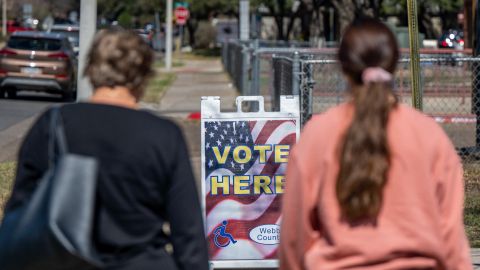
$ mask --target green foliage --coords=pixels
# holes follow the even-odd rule
[[[208,59],[206,60],[214,59],[218,59],[221,55],[221,49],[219,48],[211,48],[207,49],[195,49],[191,54],[191,58],[194,59],[199,59],[203,60]]]
[[[459,12],[463,7],[464,3],[463,0],[417,0],[418,7],[424,11],[432,14],[453,13]],[[407,0],[383,0],[382,7],[383,13],[387,15],[392,15],[407,14]]]
[[[142,21],[153,21],[155,11],[164,11],[164,1],[160,0],[124,0],[120,1],[116,0],[98,0],[98,12],[99,16],[112,20],[120,20],[121,15],[125,19],[128,15],[132,18],[138,18]]]
[[[210,48],[216,37],[216,29],[208,22],[200,22],[196,32],[195,33],[195,48],[198,49],[206,49]]]
[[[129,28],[133,26],[132,23],[132,15],[131,17],[130,13],[124,11],[119,15],[118,20],[119,25],[126,28]]]
[[[283,10],[289,12],[292,10],[292,5],[293,7],[294,0],[251,0],[251,7],[256,8],[262,5],[263,5],[271,9],[272,12],[278,12],[279,10]]]
[[[166,89],[173,83],[177,76],[173,73],[163,72],[158,72],[151,80],[148,85],[143,96],[142,101],[149,103],[155,103],[155,104],[159,102]],[[163,62],[158,61],[155,65],[158,69],[163,66]],[[177,64],[178,66],[178,61]],[[175,62],[174,65],[175,67]]]
[[[185,0],[184,2],[188,3],[191,16],[197,19],[209,19],[209,17],[215,13],[220,14],[238,14],[238,1],[224,0]]]
[[[463,8],[464,4],[463,0],[420,0],[418,5],[421,5],[425,7],[431,7],[436,5],[441,13],[444,12],[458,12]]]
[[[384,0],[382,4],[382,9],[385,14],[391,15],[395,15],[403,12],[406,10],[407,2],[406,0]]]

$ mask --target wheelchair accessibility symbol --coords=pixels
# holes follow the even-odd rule
[[[215,245],[218,247],[226,247],[231,243],[235,244],[237,242],[233,237],[232,235],[226,232],[226,227],[228,223],[227,221],[223,221],[222,224],[224,225],[221,225],[215,229],[214,234],[215,234],[214,241]],[[219,237],[222,239],[226,239],[219,242]]]

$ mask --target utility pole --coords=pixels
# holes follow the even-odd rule
[[[165,66],[167,71],[170,71],[172,67],[172,27],[173,29],[172,22],[173,4],[173,0],[167,0],[167,7],[166,14],[167,12],[166,21],[166,29],[165,60]]]
[[[77,94],[77,101],[83,101],[88,99],[92,94],[92,87],[88,79],[83,77],[83,71],[86,65],[86,61],[87,55],[94,37],[96,31],[97,13],[97,0],[81,0],[80,21],[80,47],[78,63]]]
[[[2,0],[2,33],[3,37],[6,37],[7,35],[7,0]]]
[[[421,111],[422,111],[423,107],[423,95],[421,87],[420,76],[419,44],[418,21],[417,0],[407,0],[408,19],[409,33],[410,57],[411,82],[412,88],[412,106]]]
[[[240,40],[244,41],[245,40],[249,40],[250,37],[249,32],[249,21],[250,17],[249,12],[249,0],[240,0],[239,6],[240,16]]]

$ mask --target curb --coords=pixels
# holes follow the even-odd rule
[[[0,153],[0,162],[15,161],[17,157],[17,154],[24,137],[36,118],[39,116],[35,115],[28,118],[0,132],[0,149],[3,149]]]

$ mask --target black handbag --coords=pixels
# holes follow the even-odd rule
[[[54,107],[51,112],[49,143],[49,157],[50,165],[48,170],[39,181],[37,186],[29,200],[22,205],[6,213],[0,229],[0,270],[80,270],[101,268],[101,264],[94,251],[92,243],[92,232],[94,213],[98,163],[95,158],[68,153],[63,125],[60,113],[60,108]]]

